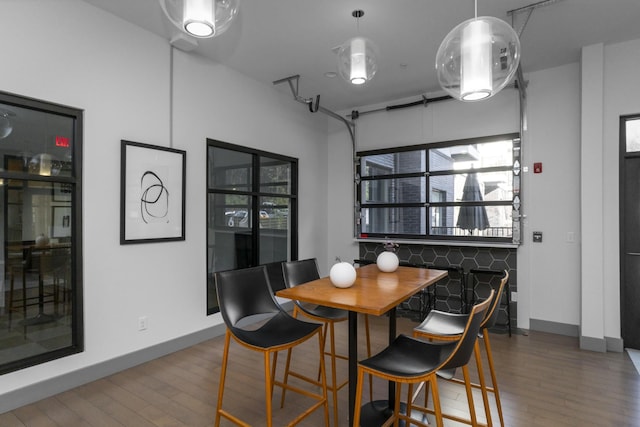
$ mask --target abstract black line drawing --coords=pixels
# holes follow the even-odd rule
[[[69,206],[52,206],[52,218],[51,237],[58,238],[63,238],[71,236],[71,218],[72,208]]]
[[[186,151],[122,140],[121,145],[121,220],[120,244],[185,240],[185,203]]]
[[[154,171],[145,171],[140,179],[142,195],[140,199],[140,208],[142,220],[146,223],[159,220],[165,220],[169,222],[168,214],[169,210],[169,193],[162,180]]]

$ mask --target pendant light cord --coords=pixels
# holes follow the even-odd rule
[[[174,47],[170,45],[170,51],[169,60],[170,64],[169,71],[169,78],[170,82],[169,87],[169,147],[173,149],[173,136],[174,130],[173,126],[174,118],[174,51]]]
[[[360,34],[359,27],[359,20],[363,15],[364,17],[364,11],[359,9],[352,11],[352,17],[356,18],[356,24],[358,36]]]

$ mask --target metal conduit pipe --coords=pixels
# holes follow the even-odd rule
[[[315,99],[315,103],[313,98],[307,98],[301,97],[298,93],[299,74],[273,81],[274,86],[275,85],[287,82],[295,100],[308,106],[310,112],[314,113],[319,111],[327,115],[344,123],[350,135],[352,146],[352,166],[353,188],[353,196],[354,204],[353,208],[354,216],[357,211],[357,182],[356,177],[357,155],[355,123],[320,105],[320,94]],[[353,238],[357,237],[357,231],[356,226],[358,218],[354,218],[353,227]],[[295,80],[295,87],[293,82]]]
[[[362,112],[355,110],[348,116],[353,120],[358,118],[363,115],[369,114],[382,111],[389,111],[398,109],[402,109],[417,106],[422,106],[426,107],[429,103],[448,100],[453,99],[450,95],[433,98],[428,98],[424,95],[422,95],[422,100],[411,102],[409,103],[393,105],[371,110],[366,111]]]

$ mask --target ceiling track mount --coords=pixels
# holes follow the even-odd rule
[[[299,83],[300,75],[292,75],[272,82],[275,85],[286,83],[288,84],[295,100],[308,106],[310,112],[314,113],[320,111],[344,123],[349,130],[354,148],[355,146],[355,137],[354,130],[355,124],[336,113],[320,105],[320,95],[318,95],[314,98],[306,98],[299,95]]]
[[[348,130],[352,146],[352,173],[355,178],[356,174],[357,150],[355,128],[355,123],[336,113],[320,105],[320,94],[313,98],[305,98],[299,95],[299,83],[300,75],[293,75],[272,82],[276,85],[287,83],[295,100],[308,106],[310,112],[313,113],[320,111],[327,115],[344,123]],[[358,207],[354,205],[354,221],[353,236],[357,238],[357,231],[356,226]],[[353,190],[354,204],[357,198],[357,184],[354,179]]]
[[[519,38],[524,30],[534,10],[541,7],[547,6],[551,4],[555,3],[562,0],[542,0],[532,4],[515,9],[507,11],[507,15],[511,17],[511,23]],[[516,29],[515,22],[516,17],[521,14],[526,14],[524,22]]]

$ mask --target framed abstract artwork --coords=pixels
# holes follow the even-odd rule
[[[120,244],[144,243],[185,240],[185,204],[186,172],[186,152],[182,150],[122,140],[121,145],[121,201]]]
[[[52,237],[57,238],[62,238],[71,237],[71,220],[72,208],[65,206],[53,206],[52,209],[53,212],[52,217]]]
[[[73,189],[72,184],[66,183],[55,182],[53,185],[53,202],[71,202],[71,197]]]

